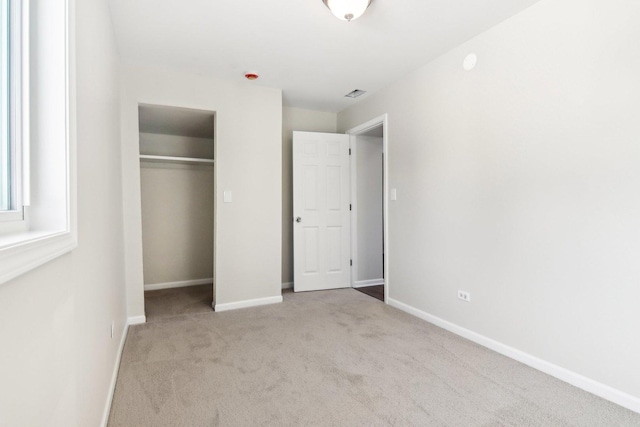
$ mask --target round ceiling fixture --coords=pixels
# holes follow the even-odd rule
[[[477,57],[475,53],[470,53],[464,58],[463,65],[464,70],[469,71],[471,71],[476,66],[477,62]]]
[[[259,76],[257,73],[253,72],[248,72],[244,74],[245,78],[251,81],[255,80],[259,78]]]
[[[363,15],[373,0],[323,0],[323,2],[335,16],[339,19],[349,22],[358,18]]]

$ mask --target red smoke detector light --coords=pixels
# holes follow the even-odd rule
[[[247,72],[249,73],[245,73],[245,78],[252,81],[258,79],[259,75],[258,74],[251,72]]]

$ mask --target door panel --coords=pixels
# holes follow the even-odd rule
[[[304,132],[294,132],[293,143],[293,188],[294,248],[294,291],[304,291],[350,287],[350,251],[349,168],[349,140],[348,135]]]

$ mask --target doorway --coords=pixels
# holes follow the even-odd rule
[[[214,213],[215,112],[168,106],[140,104],[138,108],[139,125],[141,199],[144,286],[145,292],[145,312],[148,322],[171,316],[212,311],[213,287]]]
[[[389,292],[387,198],[388,189],[387,134],[387,119],[385,115],[353,128],[344,134],[305,132],[293,132],[293,213],[294,259],[294,292],[346,288],[350,287],[383,295],[382,300],[387,303]],[[368,163],[359,167],[368,177],[360,178],[360,193],[357,176],[357,150],[360,143],[361,159]],[[357,217],[359,205],[361,214],[368,217],[364,219]],[[364,289],[375,285],[377,289]]]
[[[385,256],[386,250],[386,196],[386,161],[385,157],[386,147],[385,129],[386,115],[347,131],[350,136],[351,160],[351,201],[352,205],[351,226],[351,248],[352,270],[351,286],[357,290],[385,302],[388,292]]]

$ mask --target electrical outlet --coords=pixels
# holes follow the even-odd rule
[[[458,298],[464,301],[469,302],[470,302],[470,293],[465,291],[459,290],[458,291]]]
[[[115,323],[113,320],[111,323],[111,338],[113,338],[114,337]]]

